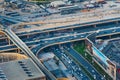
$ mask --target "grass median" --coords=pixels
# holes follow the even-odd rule
[[[76,51],[86,59],[90,64],[94,66],[94,67],[100,74],[104,76],[105,75],[106,80],[113,80],[100,66],[95,62],[92,61],[92,56],[87,52],[86,51],[85,43],[83,42],[78,43],[77,44],[75,43],[73,47]]]

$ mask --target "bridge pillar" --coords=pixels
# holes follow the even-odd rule
[[[94,28],[96,28],[96,24],[95,23]]]
[[[111,39],[111,35],[109,35],[109,39]]]
[[[27,35],[27,38],[29,38],[29,35]]]
[[[49,35],[49,32],[46,33]]]
[[[59,44],[59,47],[61,47],[61,44]]]
[[[119,24],[118,20],[117,22],[116,20],[116,24]]]
[[[6,37],[5,41],[8,42],[8,39]]]
[[[20,49],[18,47],[17,52],[20,53]]]
[[[9,37],[8,40],[9,46],[11,44],[10,41]]]
[[[71,28],[72,33],[73,32],[73,28]]]
[[[3,37],[6,37],[6,35],[3,35]]]

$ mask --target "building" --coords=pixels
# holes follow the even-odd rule
[[[116,73],[117,69],[116,68],[116,64],[109,58],[107,58],[109,57],[102,53],[104,52],[100,51],[104,49],[102,48],[105,48],[108,43],[109,42],[103,42],[103,45],[100,41],[99,46],[96,42],[96,37],[97,33],[92,33],[94,34],[90,34],[85,41],[86,46],[88,51],[90,52],[93,57],[93,59],[106,73],[110,76],[112,76],[110,77],[114,79],[112,80],[116,80]]]
[[[14,53],[0,53],[0,63],[7,62],[11,61],[24,59],[28,59],[28,57],[22,54]]]
[[[12,61],[0,63],[0,80],[2,79],[3,80],[3,79],[6,80],[46,80],[46,78],[44,74],[34,63],[30,58],[25,59],[13,60]]]
[[[56,80],[70,80],[67,78],[59,78]]]
[[[50,6],[55,7],[65,6],[67,4],[65,2],[61,1],[54,1],[50,3]]]

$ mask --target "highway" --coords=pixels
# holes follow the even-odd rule
[[[4,29],[4,31],[6,34],[10,39],[10,41],[11,39],[13,43],[19,48],[28,56],[32,59],[37,66],[50,78],[48,79],[55,80],[57,79],[48,71],[38,59],[31,51],[24,42],[23,42],[19,39],[17,35],[14,35],[16,34],[9,29]]]
[[[51,51],[63,62],[66,66],[68,70],[69,68],[69,71],[72,75],[73,73],[75,77],[79,80],[90,80],[88,77],[79,66],[78,64],[74,62],[72,58],[71,58],[66,54],[65,53],[63,50],[63,48],[58,46],[53,46],[50,48],[50,52]]]
[[[35,49],[34,48],[32,49],[33,53],[40,52],[37,50],[42,49],[46,46],[48,45],[52,45],[57,44],[68,42],[73,41],[84,39],[85,39],[85,37],[89,34],[93,32],[94,32],[96,31],[91,31],[91,32],[77,33],[76,32],[69,34],[71,33],[64,35],[62,34],[57,37],[53,37],[44,39],[29,41],[30,40],[24,42],[28,45],[27,46],[37,45]],[[99,37],[115,34],[119,34],[120,32],[120,27],[113,27],[115,28],[105,29],[101,29],[98,34],[98,38]],[[8,49],[6,48],[10,49],[10,47],[14,46],[12,45],[10,46],[0,46],[0,51],[3,51]]]
[[[11,30],[14,30],[15,27],[20,28],[19,24],[20,25],[28,25],[43,24],[39,26],[41,27],[33,27],[30,29],[24,28],[19,30],[19,32],[29,32],[37,30],[41,31],[41,33],[45,31],[45,32],[58,30],[78,27],[92,25],[97,26],[95,25],[100,24],[108,22],[116,22],[116,25],[119,20],[120,22],[120,9],[116,9],[112,10],[108,10],[104,11],[105,15],[104,13],[103,15],[103,11],[100,11],[96,16],[96,12],[89,13],[89,15],[87,14],[83,15],[79,15],[72,17],[68,17],[53,19],[50,18],[49,20],[40,21],[36,22],[24,22],[24,23],[20,21],[16,20],[13,18],[4,17],[4,19],[3,24],[5,27],[3,27],[2,29],[10,40],[13,42],[12,45],[5,45],[7,44],[6,42],[2,44],[1,42],[0,45],[0,52],[3,51],[15,49],[18,47],[19,48],[28,56],[32,59],[37,66],[52,80],[56,80],[56,79],[53,74],[50,73],[38,59],[36,56],[38,55],[40,51],[46,47],[57,44],[60,44],[74,41],[81,40],[85,39],[87,36],[93,32],[95,32],[99,29],[95,28],[93,31],[93,29],[77,30],[77,29],[72,32],[73,31],[64,34],[60,33],[59,35],[54,35],[55,33],[51,35],[45,36],[41,38],[41,36],[37,37],[32,36],[34,37],[31,39],[27,39],[26,41],[26,38],[21,39]],[[97,37],[111,35],[116,34],[120,34],[120,29],[119,25],[118,27],[114,26],[116,27],[110,27],[109,29],[103,28],[100,30],[97,36]],[[89,66],[91,70],[88,71],[93,75],[95,79],[99,80],[102,79],[99,75],[96,70],[95,70],[90,66]],[[7,25],[9,24],[5,23],[4,22],[9,21],[17,23],[17,24],[9,26]],[[35,45],[35,47],[34,47],[30,50],[28,47],[32,46]],[[74,52],[74,56],[78,54]],[[86,67],[87,61],[86,64],[82,64]],[[10,28],[5,29],[6,26]],[[84,80],[88,78],[86,77],[85,77]],[[67,50],[70,52],[73,52],[71,51]],[[79,60],[78,57],[77,59]],[[93,70],[95,71],[90,71]],[[79,74],[74,74],[77,75]],[[13,44],[14,42],[14,46]]]
[[[60,44],[68,42],[75,41],[83,39],[85,39],[87,35],[88,35],[93,32],[95,32],[95,30],[92,31],[88,32],[84,32],[83,34],[82,30],[80,33],[76,32],[78,33],[74,32],[68,33],[65,35],[61,34],[60,36],[56,37],[48,38],[35,41],[28,41],[30,40],[26,41],[25,41],[28,46],[30,45],[34,45],[39,44],[37,46],[32,49],[33,53],[36,53],[37,56],[40,51],[41,50],[46,47],[49,46],[57,44]],[[9,35],[8,37],[14,42],[15,42],[16,45],[20,47],[17,47],[24,50],[23,51],[23,52],[30,53],[32,52],[29,52],[29,49],[28,52],[24,49],[28,49],[27,48],[23,46],[24,44],[25,46],[25,44],[20,42],[22,41],[16,38],[19,38],[17,37],[12,36],[15,34],[10,30],[8,28],[5,32],[5,33],[9,33],[6,35]],[[102,36],[101,35],[103,36],[108,35],[119,33],[120,33],[120,27],[112,27],[114,28],[104,29],[99,30],[98,36]],[[12,46],[7,46],[10,51],[10,47],[13,47],[11,48],[15,49],[15,46],[11,45]],[[5,50],[3,49],[7,49],[4,47],[2,48],[0,48],[1,50],[0,51]],[[26,54],[28,55],[32,58],[34,57],[30,56],[30,54]],[[37,65],[40,67],[41,67],[38,63]],[[19,42],[20,43],[22,43],[20,44],[17,43]],[[33,61],[38,62],[36,60]],[[12,34],[13,35],[10,35],[8,34]],[[21,45],[22,44],[23,45],[22,46],[19,45]]]
[[[2,46],[2,48],[0,48],[0,51],[3,51],[5,49],[6,51],[6,47],[10,50],[11,48],[15,49],[17,45],[18,49],[19,48],[27,55],[31,58],[33,59],[33,60],[37,65],[37,66],[43,70],[43,72],[47,74],[47,76],[53,80],[56,80],[56,78],[44,67],[33,53],[36,53],[37,56],[40,51],[41,50],[46,47],[49,46],[57,44],[60,44],[68,42],[80,40],[85,39],[87,35],[88,35],[92,32],[95,32],[95,30],[88,32],[84,32],[83,34],[82,30],[80,33],[76,32],[78,33],[74,32],[73,34],[73,32],[63,36],[63,34],[61,37],[61,35],[58,37],[49,38],[33,41],[25,41],[25,43],[20,40],[19,37],[18,38],[16,34],[9,29],[5,29],[4,31],[7,35],[9,39],[10,38],[15,45],[6,46]],[[113,27],[115,28],[103,29],[99,30],[98,36],[102,36],[109,35],[113,34],[120,33],[120,27]],[[35,45],[38,44],[38,45],[31,50],[34,52],[31,52],[29,48],[27,46]],[[100,77],[96,77],[98,76],[94,77],[98,80],[102,78]],[[97,72],[94,72],[95,74],[98,75]],[[93,73],[93,72],[94,71],[90,72]]]
[[[106,29],[114,27],[118,27],[120,24],[110,23],[106,23],[108,24],[97,25],[96,27],[90,26],[82,27],[76,28],[75,29],[73,25],[73,31],[71,30],[65,30],[64,33],[61,29],[62,33],[62,34],[72,32],[70,33],[74,32],[72,33],[76,32],[80,33],[84,32],[93,31],[101,29]],[[23,38],[25,36],[30,36],[34,35],[40,37],[40,39],[43,38],[51,37],[53,34],[54,36],[58,34],[59,36],[60,31],[58,31],[46,32],[38,30],[36,31],[27,32],[21,33],[15,33],[21,38],[22,37]],[[0,37],[0,39],[3,39],[8,37]],[[32,37],[29,38],[34,39]],[[49,33],[49,37],[48,35]],[[47,36],[44,36],[45,35]],[[50,37],[50,35],[51,35],[51,36]]]
[[[95,31],[101,29],[107,29],[115,27],[119,27],[119,25],[117,25],[114,23],[108,23],[110,24],[106,23],[108,24],[98,25],[96,26],[98,27],[93,28],[93,26],[91,26],[80,28],[74,28],[72,32],[72,30],[58,31],[51,32],[47,33],[43,32],[45,33],[41,33],[40,31],[33,31],[28,33],[24,33],[23,35],[23,33],[19,34],[17,34],[20,38],[21,39],[25,42],[27,41],[30,42],[28,41],[33,41],[46,38],[54,37],[68,34],[81,33],[91,31]],[[1,36],[0,39],[2,42],[4,41],[1,40],[6,39],[8,38],[6,37],[5,37]],[[0,46],[5,46],[3,45],[8,44],[8,42],[5,42],[0,44]],[[28,36],[30,37],[26,38],[28,34]]]
[[[105,29],[115,27],[120,25],[120,24],[110,23],[106,23],[108,24],[96,25],[96,27],[92,26],[86,26],[80,27],[80,25],[71,26],[74,27],[71,29],[75,30],[80,33],[80,32],[83,33],[81,32],[86,32],[100,29]],[[34,31],[21,33],[15,33],[19,36],[26,35],[32,35],[40,33],[42,34],[43,33],[50,33],[53,32],[51,33],[56,32],[54,34],[58,33],[57,32],[57,31],[61,31],[63,30],[52,31],[48,31],[50,32],[44,31],[36,30]],[[68,30],[67,30],[63,33],[67,33]],[[77,27],[79,28],[76,28]],[[71,31],[72,33],[72,30]]]
[[[19,29],[17,30],[17,32],[22,33],[22,32],[31,32],[31,31],[35,31],[38,30],[42,32],[50,32],[50,31],[55,31],[55,30],[63,30],[64,29],[78,28],[78,27],[83,27],[83,26],[86,27],[86,26],[90,26],[90,25],[97,25],[97,24],[109,23],[109,22],[115,22],[116,21],[117,22],[117,21],[120,21],[120,17],[117,17],[117,18],[112,18],[112,19],[110,18],[110,19],[104,19],[104,20],[102,20],[101,19],[96,21],[91,21],[91,22],[84,22],[84,23],[74,23],[74,24],[70,24],[69,23],[63,26],[63,25],[61,25],[62,23],[59,23],[60,24],[56,23],[56,24],[49,24],[49,25],[44,25],[39,27],[38,26],[35,27],[35,26],[30,28],[29,30],[28,28],[22,28],[20,29],[20,26],[17,25],[23,24],[22,23],[18,23],[19,24],[11,25],[10,27],[13,28],[13,31],[15,27],[18,26],[19,27]],[[68,25],[69,24],[69,25]]]
[[[91,32],[86,32],[84,33],[79,33],[68,35],[64,37],[58,36],[60,37],[53,39],[55,38],[49,38],[51,39],[48,38],[43,40],[42,44],[38,44],[34,49],[31,50],[35,53],[37,52],[37,53],[44,48],[48,46],[55,45],[56,44],[60,44],[73,41],[82,40],[86,38],[88,34],[93,33]],[[114,34],[120,33],[120,28],[115,28],[117,29],[113,28],[112,29],[108,29],[100,30],[97,36],[98,37],[100,37]],[[94,31],[92,32],[97,32],[95,31]],[[115,29],[115,30],[114,31],[114,29]]]
[[[78,54],[80,53],[78,53],[73,49],[71,44],[69,43],[67,44],[63,44],[63,49],[68,52],[69,52],[69,54],[73,56],[73,57],[77,59],[77,62],[78,60],[80,64],[81,63],[84,67],[85,68],[87,69],[94,78],[96,80],[105,80],[97,70],[88,62],[80,55]]]

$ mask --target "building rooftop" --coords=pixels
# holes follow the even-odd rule
[[[106,56],[116,64],[117,68],[120,68],[120,39],[116,39],[114,40],[110,40],[106,46],[105,48],[104,46],[104,49],[102,51]]]
[[[0,63],[0,69],[2,72],[3,74],[4,72],[4,76],[9,80],[26,80],[33,79],[31,80],[38,79],[46,77],[45,76],[43,72],[35,65],[31,59],[24,59],[22,60],[11,61],[9,62]]]
[[[17,53],[13,53],[9,52],[11,53],[7,52],[9,53],[0,53],[0,63],[5,62],[14,61],[15,60],[28,59],[28,57],[22,54]]]

